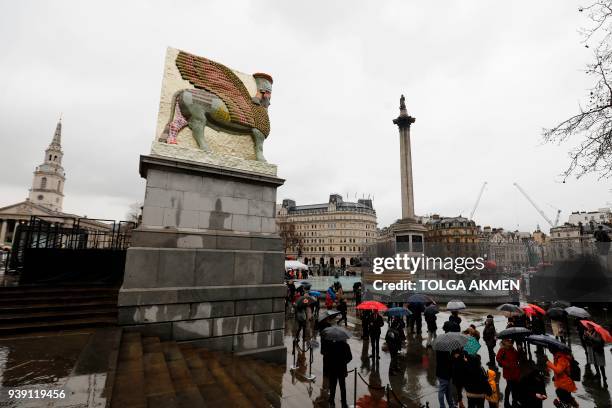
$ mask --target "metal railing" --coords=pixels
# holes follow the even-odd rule
[[[134,222],[70,217],[56,216],[50,217],[32,216],[28,222],[17,226],[9,259],[5,270],[18,270],[23,266],[26,250],[33,249],[89,249],[126,250],[130,243],[131,232],[136,226]]]

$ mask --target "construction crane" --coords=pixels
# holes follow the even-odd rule
[[[557,211],[556,214],[556,216],[554,224],[555,227],[558,226],[559,220],[560,219],[561,209],[558,208],[548,203],[547,203],[549,206]]]
[[[531,204],[538,212],[548,223],[551,227],[555,227],[558,223],[559,217],[561,211],[559,210],[558,209],[556,221],[553,224],[553,221],[547,216],[545,212],[538,207],[538,206],[522,188],[516,182],[512,184],[523,194],[523,195]]]
[[[471,212],[469,218],[471,220],[473,220],[473,217],[476,210],[483,194],[485,188],[487,184],[487,182],[485,181],[482,186],[477,197],[477,199]]]

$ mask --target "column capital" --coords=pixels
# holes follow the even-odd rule
[[[401,129],[410,128],[411,124],[415,122],[416,119],[406,114],[407,115],[401,115],[395,119],[393,119],[393,123],[398,126],[401,131]]]

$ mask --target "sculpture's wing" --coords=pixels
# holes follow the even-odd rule
[[[253,116],[251,96],[242,81],[228,68],[223,65],[208,59],[180,51],[176,59],[176,65],[183,79],[188,81],[196,88],[204,89],[217,95],[225,104],[228,108],[232,122],[251,127],[255,125]]]

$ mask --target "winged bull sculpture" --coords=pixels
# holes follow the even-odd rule
[[[254,141],[256,160],[266,162],[263,153],[263,143],[270,131],[270,125],[267,109],[270,104],[273,79],[270,75],[262,73],[253,74],[257,87],[257,94],[252,98],[245,85],[233,71],[223,65],[208,59],[180,51],[175,61],[177,67],[183,79],[189,81],[196,89],[181,89],[172,96],[172,106],[169,120],[165,127],[160,140],[170,144],[177,144],[176,136],[185,126],[189,127],[199,147],[205,151],[210,151],[204,137],[204,126],[216,127],[231,133],[250,135]]]

